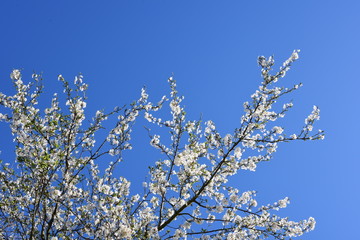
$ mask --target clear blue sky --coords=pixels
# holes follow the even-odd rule
[[[289,56],[293,49],[301,49],[300,57],[284,80],[290,85],[301,81],[305,86],[292,96],[295,106],[283,123],[289,130],[301,127],[305,118],[315,104],[321,108],[321,118],[316,127],[326,130],[326,139],[321,142],[303,142],[281,145],[271,162],[262,163],[255,173],[244,173],[232,179],[233,184],[244,190],[258,190],[258,200],[266,202],[273,202],[286,196],[290,196],[291,204],[281,213],[297,221],[312,215],[317,221],[317,229],[300,239],[354,239],[358,238],[360,192],[359,123],[359,80],[360,2],[356,0],[335,1],[331,0],[264,0],[242,1],[237,0],[219,1],[202,0],[192,1],[148,1],[142,0],[72,1],[2,0],[0,4],[0,91],[8,93],[10,84],[9,74],[13,68],[23,69],[24,79],[29,79],[33,71],[43,72],[45,91],[49,93],[62,91],[56,75],[61,74],[70,81],[79,72],[83,73],[89,86],[88,114],[102,108],[110,110],[117,105],[122,105],[138,98],[141,86],[146,85],[153,100],[168,92],[166,80],[173,72],[178,82],[180,92],[185,95],[185,104],[190,117],[197,119],[202,112],[203,119],[213,119],[221,133],[228,133],[239,124],[239,119],[242,113],[242,102],[248,99],[261,80],[256,58],[260,55],[274,55],[278,65]],[[129,154],[124,175],[131,180],[143,178],[146,170],[146,162],[150,163],[158,159],[145,159],[148,155]],[[0,140],[1,156],[3,160],[12,150],[6,148],[12,139],[8,131],[1,125],[2,136]],[[149,142],[141,127],[134,134],[142,139],[134,141],[134,150],[142,150],[142,144]]]

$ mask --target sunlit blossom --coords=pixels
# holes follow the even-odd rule
[[[155,104],[149,101],[149,95],[143,87],[139,99],[124,108],[115,108],[112,112],[96,111],[94,116],[85,121],[85,112],[87,105],[85,94],[87,87],[81,74],[75,77],[73,82],[68,82],[61,74],[57,78],[64,86],[63,97],[54,95],[49,106],[40,112],[37,101],[43,88],[39,85],[24,84],[20,70],[14,69],[10,75],[17,93],[8,96],[0,92],[0,104],[4,109],[0,114],[0,120],[9,124],[16,146],[16,162],[12,164],[2,164],[0,171],[0,223],[0,237],[6,239],[148,239],[186,239],[194,237],[198,239],[262,239],[270,236],[279,239],[299,236],[314,229],[315,221],[313,217],[297,222],[276,215],[278,210],[286,207],[290,202],[288,197],[263,205],[256,197],[257,191],[232,187],[228,179],[240,171],[255,171],[260,163],[271,159],[279,144],[297,140],[315,140],[324,138],[323,130],[314,131],[314,124],[320,117],[320,109],[315,105],[297,134],[289,134],[283,127],[275,125],[278,119],[284,117],[293,104],[276,105],[277,99],[298,89],[301,84],[297,84],[290,88],[275,85],[289,70],[293,62],[299,58],[299,50],[295,50],[283,64],[278,72],[271,73],[275,62],[274,57],[258,57],[263,80],[260,86],[243,105],[244,109],[239,126],[235,126],[234,131],[225,135],[212,120],[188,120],[183,103],[184,97],[178,93],[176,80],[171,76],[168,80],[170,87],[169,99],[164,96]],[[142,115],[152,127],[146,127],[150,145],[160,153],[157,159],[133,159],[140,169],[145,163],[150,165],[148,174],[140,178],[144,192],[133,193],[130,180],[114,174],[128,155],[123,153],[132,149],[133,126]],[[166,101],[169,114],[157,114]],[[114,120],[112,127],[104,127],[103,120]],[[34,82],[41,75],[33,74]],[[104,170],[98,164],[107,165]]]

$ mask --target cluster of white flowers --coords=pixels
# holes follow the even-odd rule
[[[50,106],[42,112],[37,107],[37,99],[42,91],[41,76],[33,74],[35,84],[23,84],[20,70],[14,70],[10,75],[17,92],[10,96],[0,93],[0,105],[8,109],[0,113],[0,120],[9,123],[16,143],[16,167],[12,168],[7,164],[3,164],[0,170],[0,237],[6,239],[172,239],[257,239],[272,236],[278,239],[299,236],[314,229],[315,222],[313,218],[297,222],[276,216],[274,212],[289,205],[289,199],[285,198],[269,205],[260,205],[256,199],[256,192],[240,190],[228,185],[229,177],[241,170],[255,171],[260,162],[270,160],[279,143],[297,140],[323,139],[323,130],[311,135],[315,121],[319,119],[319,110],[316,106],[305,121],[305,125],[299,133],[287,135],[283,127],[268,125],[283,116],[292,107],[292,103],[284,104],[280,111],[275,111],[273,106],[280,97],[297,89],[301,84],[288,88],[271,86],[284,76],[298,56],[299,51],[295,51],[275,75],[270,74],[275,58],[259,57],[258,61],[262,69],[263,83],[244,105],[245,112],[241,119],[241,125],[233,131],[223,136],[218,131],[213,121],[188,121],[182,102],[184,97],[178,95],[175,81],[172,77],[168,79],[170,86],[170,98],[163,97],[157,104],[149,103],[149,96],[143,88],[139,99],[124,109],[116,108],[111,112],[97,111],[89,126],[84,126],[87,87],[81,74],[75,77],[73,86],[60,75],[59,80],[63,83],[66,102],[61,108],[58,96],[54,95]],[[113,175],[123,156],[122,152],[131,149],[132,128],[136,120],[142,113],[148,122],[168,129],[169,136],[149,133],[151,146],[161,152],[161,157],[150,170],[148,180],[143,183],[144,193],[131,194],[129,180]],[[117,114],[114,126],[103,140],[96,138],[96,133],[103,130],[102,122]],[[171,117],[165,120],[154,115],[168,100]],[[113,159],[103,173],[99,170],[98,160],[107,161],[108,157]]]

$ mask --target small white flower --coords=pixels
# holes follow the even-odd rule
[[[283,132],[283,128],[276,126],[275,127],[274,126],[272,130],[276,133],[279,134],[281,134]]]
[[[21,76],[21,74],[20,70],[16,69],[14,69],[10,75],[10,78],[13,80],[20,80]]]
[[[297,60],[299,57],[298,52],[299,54],[300,50],[294,50],[294,51],[291,56],[291,57],[293,60]]]
[[[242,155],[242,152],[240,148],[241,147],[237,147],[234,152],[234,156],[239,160],[240,159]]]
[[[292,134],[290,137],[290,138],[295,140],[296,138],[297,140],[297,135],[296,134]]]

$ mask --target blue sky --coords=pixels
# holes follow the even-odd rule
[[[242,172],[231,181],[242,190],[258,190],[258,200],[266,202],[273,202],[286,196],[290,196],[291,204],[281,213],[297,221],[312,215],[317,221],[316,229],[300,239],[354,239],[359,223],[360,184],[358,147],[359,123],[359,76],[360,2],[355,0],[334,1],[330,0],[294,0],[212,1],[208,0],[188,1],[131,0],[85,1],[5,0],[0,2],[0,91],[9,93],[10,85],[9,73],[15,68],[21,68],[25,79],[29,79],[33,71],[43,74],[46,93],[61,92],[61,86],[56,75],[61,74],[70,81],[81,71],[89,85],[88,113],[93,114],[97,108],[111,110],[114,106],[129,103],[138,97],[142,86],[146,85],[151,97],[155,101],[168,92],[166,79],[173,74],[177,80],[180,92],[185,96],[185,103],[190,118],[198,119],[201,113],[204,119],[214,121],[222,134],[230,133],[238,125],[242,110],[242,102],[248,99],[261,80],[256,60],[258,55],[273,56],[279,65],[296,49],[301,49],[300,58],[294,65],[284,80],[290,85],[300,82],[305,86],[291,96],[295,106],[282,123],[289,130],[302,127],[305,118],[315,104],[321,108],[321,119],[316,126],[326,131],[326,139],[321,142],[300,142],[281,145],[271,162],[261,163],[255,173]],[[130,161],[125,163],[124,175],[131,180],[142,178],[147,170],[138,168],[157,159],[144,160],[145,155],[129,154]],[[3,160],[12,150],[5,147],[12,142],[9,133],[2,124],[0,144]],[[134,132],[139,139],[134,142],[135,151],[148,141],[141,127]]]

